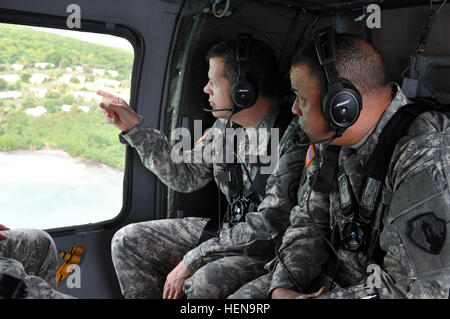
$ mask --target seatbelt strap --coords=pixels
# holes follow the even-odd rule
[[[246,185],[243,185],[242,172],[242,168],[240,163],[230,163],[223,165],[225,170],[217,175],[217,181],[228,184],[231,199],[231,203],[229,203],[224,219],[231,219],[231,212],[230,212],[233,201],[237,200],[240,195],[242,195],[249,201],[253,201],[259,195],[264,197],[267,180],[271,174],[261,174],[261,165],[254,165],[250,173],[250,180],[247,181]],[[281,138],[289,125],[293,118],[293,114],[280,106],[280,110],[274,123],[273,128],[279,128],[279,138]],[[216,236],[220,230],[221,223],[217,223],[214,219],[211,219],[206,225],[199,239],[198,244],[211,238]],[[272,139],[272,135],[271,133],[267,145],[268,154],[270,156]],[[260,202],[249,205],[249,209],[256,209]],[[224,162],[225,164],[226,145],[224,145]],[[237,143],[234,143],[236,148]]]
[[[374,225],[374,213],[377,211],[381,196],[384,181],[386,177],[394,150],[399,140],[408,134],[408,131],[411,124],[420,114],[430,111],[435,111],[443,113],[450,117],[450,105],[428,105],[420,103],[414,103],[403,107],[398,111],[394,115],[386,125],[379,137],[379,141],[374,150],[367,164],[364,182],[360,200],[358,204],[358,217],[370,230],[368,241],[368,250],[370,258],[382,258],[379,256],[379,238],[381,226]]]
[[[216,237],[217,237],[217,233],[218,235],[220,221],[213,218],[209,220],[205,226],[197,243],[197,246],[211,238]]]
[[[314,191],[320,192],[324,194],[330,194],[338,169],[338,163],[341,146],[333,145],[328,145],[325,151],[322,156],[322,164],[321,162],[316,182],[313,188]]]
[[[259,165],[256,169],[256,173],[254,175],[253,170],[256,165],[252,169],[252,174],[251,172],[252,180],[250,190],[251,192],[256,193],[261,196],[264,196],[265,192],[265,188],[270,174],[261,174],[261,166],[263,165]],[[279,132],[278,136],[280,140],[281,139],[289,124],[293,118],[293,113],[289,112],[282,107],[280,110],[278,115],[274,123],[273,128],[278,128]],[[271,148],[272,138],[272,134],[271,134],[268,141],[267,146],[267,155],[270,156],[272,147]]]
[[[366,166],[365,180],[360,202],[359,213],[362,222],[366,224],[370,224],[373,212],[377,209],[381,194],[382,187],[389,168],[391,158],[397,144],[400,139],[407,135],[410,125],[420,114],[430,111],[438,111],[444,113],[450,113],[450,105],[426,105],[415,103],[403,107],[393,115],[391,119],[386,125],[380,135],[379,140]]]

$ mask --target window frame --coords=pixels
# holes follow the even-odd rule
[[[86,20],[81,17],[81,28],[73,29],[68,28],[66,22],[67,17],[62,17],[44,14],[26,13],[8,9],[0,10],[0,23],[17,25],[22,26],[29,26],[59,29],[76,32],[78,31],[96,33],[121,37],[129,41],[133,48],[134,52],[133,69],[132,67],[130,86],[130,105],[134,105],[137,100],[138,90],[141,79],[141,73],[144,55],[144,43],[142,35],[135,29],[131,26],[100,21]],[[71,225],[54,228],[45,228],[44,230],[48,232],[53,236],[65,235],[71,233],[81,230],[86,231],[93,231],[114,228],[123,223],[129,214],[131,203],[131,192],[133,164],[132,148],[127,145],[125,152],[125,159],[123,183],[122,207],[118,213],[114,218],[93,223],[77,225]],[[119,137],[116,142],[119,143]]]

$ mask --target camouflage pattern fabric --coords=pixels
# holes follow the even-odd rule
[[[61,293],[56,290],[56,280],[57,254],[55,245],[52,238],[48,234],[43,231],[32,229],[14,229],[16,230],[2,231],[7,237],[6,239],[0,239],[0,274],[5,274],[18,279],[22,279],[26,287],[26,299],[69,299],[73,297]]]
[[[369,259],[366,251],[354,253],[341,247],[337,252],[341,263],[336,276],[337,288],[318,298],[362,298],[372,296],[383,298],[448,298],[450,285],[450,244],[447,230],[450,218],[450,196],[448,183],[450,179],[450,123],[447,117],[441,113],[429,112],[421,115],[411,124],[408,135],[400,140],[391,159],[389,170],[382,191],[381,201],[376,213],[378,222],[382,228],[380,243],[381,248],[386,254],[381,265],[377,265],[379,272],[376,279],[368,270],[370,265],[374,265],[374,261]],[[319,159],[317,155],[305,171],[305,175],[298,192],[299,205],[291,211],[291,225],[286,231],[279,252],[284,263],[296,280],[296,284],[292,282],[280,263],[275,259],[266,266],[270,271],[269,276],[273,278],[268,286],[261,288],[263,284],[268,282],[266,277],[258,279],[242,287],[232,298],[245,298],[248,290],[263,291],[267,298],[275,288],[286,288],[308,293],[317,291],[317,282],[325,275],[330,275],[334,269],[330,264],[336,264],[334,257],[317,230],[328,237],[330,233],[330,226],[342,226],[343,216],[337,181],[329,197],[313,190],[309,202],[310,214],[317,226],[313,225],[307,213],[306,200],[313,174],[317,170]],[[395,96],[364,144],[355,150],[348,147],[342,147],[339,162],[344,168],[354,194],[360,194],[363,179],[361,174],[378,141],[379,135],[388,121],[397,110],[409,102],[398,86],[394,86]],[[434,244],[438,249],[420,247],[420,239],[412,235],[413,223],[424,219],[425,217],[434,216],[428,224],[422,223],[425,228],[420,234],[427,239],[434,237]],[[321,152],[320,145],[317,153]]]
[[[181,260],[184,254],[195,246],[208,219],[204,218],[189,217],[181,219],[168,219],[130,224],[119,230],[114,236],[112,242],[112,258],[122,292],[125,298],[131,299],[140,298],[161,298],[166,277]]]
[[[298,188],[298,184],[304,164],[305,149],[292,142],[295,138],[305,141],[306,137],[300,130],[297,122],[293,121],[288,127],[280,142],[279,157],[274,173],[268,178],[265,197],[256,212],[247,214],[246,220],[230,228],[228,224],[224,224],[217,238],[212,238],[196,246],[202,232],[209,218],[192,218],[160,220],[128,225],[117,232],[112,241],[112,253],[113,261],[122,291],[126,298],[161,298],[165,279],[168,273],[183,259],[192,276],[184,282],[184,292],[188,298],[224,298],[244,284],[263,274],[265,264],[273,257],[275,239],[289,226],[289,212],[296,201],[295,192],[290,195],[283,191],[282,183],[288,178],[294,190]],[[286,200],[290,196],[295,198],[292,200]]]
[[[144,166],[154,173],[166,186],[178,192],[187,193],[198,190],[206,185],[213,179],[230,202],[230,197],[227,183],[218,180],[218,175],[225,170],[223,163],[217,163],[214,157],[214,153],[223,151],[223,139],[226,135],[226,119],[218,118],[206,137],[189,150],[183,150],[184,161],[177,163],[172,158],[173,145],[169,143],[166,136],[160,131],[146,126],[145,122],[141,120],[139,124],[127,133],[121,135],[126,142],[137,151]],[[267,142],[261,139],[270,136],[270,130],[273,126],[279,111],[278,101],[275,100],[262,120],[253,127],[257,129],[267,129],[269,134],[258,136],[261,145],[266,147],[259,149],[249,147],[248,135],[244,135],[245,141],[238,140],[238,154],[246,154],[238,159],[233,159],[244,163],[250,172],[253,165],[249,159],[256,158],[259,152],[265,153]],[[204,154],[213,154],[211,159],[205,160]],[[243,184],[248,180],[247,174],[243,174]]]

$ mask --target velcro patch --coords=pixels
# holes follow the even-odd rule
[[[410,228],[411,228],[409,236],[415,244],[424,250],[432,254],[437,255],[439,254],[444,244],[446,237],[446,222],[436,217],[434,213],[431,212],[420,215],[409,221]]]

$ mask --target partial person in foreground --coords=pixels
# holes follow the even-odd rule
[[[56,282],[57,258],[57,251],[53,240],[49,234],[43,231],[35,229],[16,229],[12,230],[3,225],[0,225],[0,299],[19,299],[23,298],[28,299],[71,299],[71,296],[58,292]]]

